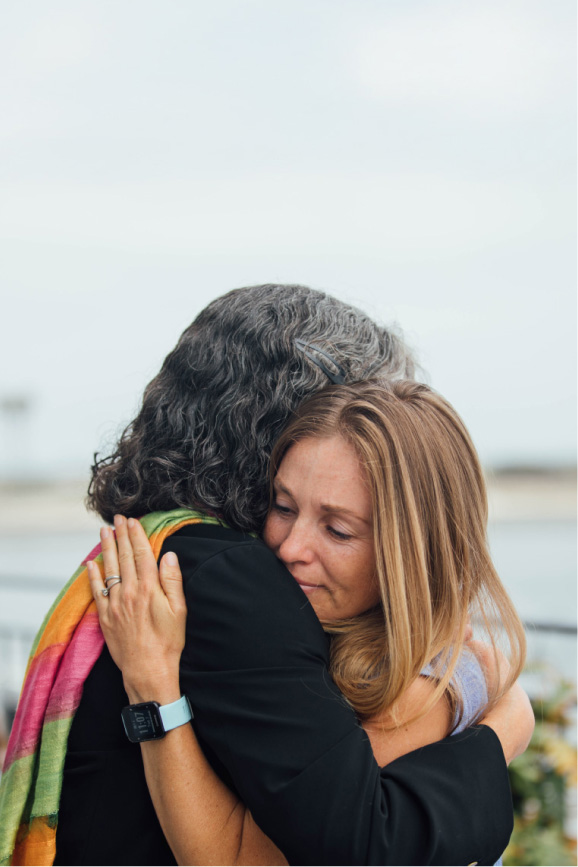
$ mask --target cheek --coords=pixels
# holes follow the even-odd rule
[[[366,596],[369,606],[372,607],[376,605],[381,602],[381,596],[379,588],[377,583],[377,579],[375,578],[368,585],[366,589]]]
[[[282,523],[274,513],[270,513],[266,520],[263,533],[263,540],[268,547],[272,549],[279,547],[283,540]]]
[[[365,603],[367,607],[371,607],[379,602],[381,598],[376,573],[375,560],[373,556],[365,556],[360,559],[357,565],[356,574],[359,576],[363,576],[363,580],[357,581],[357,593],[361,601]]]

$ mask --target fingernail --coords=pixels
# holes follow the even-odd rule
[[[110,534],[110,530],[106,527],[102,527],[100,531],[100,536],[101,540],[104,540],[108,538]]]
[[[87,569],[89,572],[90,573],[92,571],[93,567],[93,563],[92,561],[88,561],[86,564]]]
[[[122,526],[124,520],[123,516],[119,515],[115,515],[114,518],[114,523],[115,527],[118,527]]]
[[[165,562],[170,566],[177,566],[178,564],[178,560],[176,554],[173,552],[168,552],[165,556]]]
[[[128,527],[132,529],[135,525],[135,520],[131,518],[129,518],[127,524],[128,522]]]

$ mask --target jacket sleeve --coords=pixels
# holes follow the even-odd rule
[[[197,735],[219,762],[258,823],[293,864],[494,864],[507,844],[512,828],[512,806],[505,762],[499,741],[489,728],[480,726],[411,753],[380,769],[374,759],[370,744],[351,709],[328,676],[328,642],[308,601],[290,574],[261,542],[246,542],[228,547],[189,573],[184,569],[188,610],[187,639],[181,665],[181,684],[194,706]]]

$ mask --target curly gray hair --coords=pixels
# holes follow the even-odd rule
[[[372,378],[405,379],[414,377],[414,359],[398,333],[375,324],[366,314],[326,294],[304,286],[267,284],[234,290],[210,303],[184,332],[173,351],[165,358],[161,371],[146,388],[139,413],[122,434],[113,454],[99,460],[96,454],[86,503],[110,523],[115,513],[138,517],[152,511],[186,507],[214,511],[234,528],[249,532],[261,528],[268,506],[267,472],[270,454],[278,436],[303,398],[328,385],[327,372],[342,372],[346,383]]]

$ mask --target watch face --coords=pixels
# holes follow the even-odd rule
[[[158,702],[147,702],[126,707],[122,711],[122,718],[125,730],[129,741],[136,743],[148,740],[164,738],[165,731],[160,718]]]

